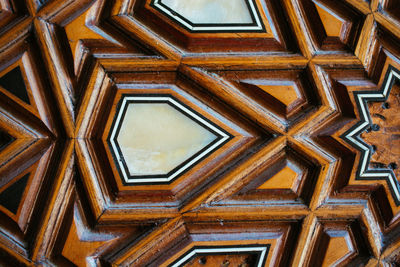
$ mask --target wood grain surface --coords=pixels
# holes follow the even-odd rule
[[[0,266],[7,266],[276,266],[400,266],[400,0],[249,0],[257,10],[263,29],[259,31],[191,31],[155,7],[153,0],[0,0]],[[124,97],[154,95],[171,97],[205,120],[231,136],[227,141],[169,182],[133,184],[125,181],[109,139]]]

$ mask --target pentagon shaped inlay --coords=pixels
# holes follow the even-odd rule
[[[253,266],[260,267],[264,266],[270,248],[270,244],[265,245],[251,246],[223,246],[219,247],[207,246],[194,247],[183,255],[178,259],[174,262],[167,266],[171,267],[186,266],[196,266],[193,261],[199,257],[198,261],[202,266],[207,264],[210,266],[215,265],[221,261],[221,266],[235,265],[235,262],[239,266]],[[232,262],[227,260],[227,256],[231,255],[236,256],[231,258]],[[243,263],[240,262],[241,256],[245,256],[244,257]]]
[[[109,136],[109,143],[117,166],[125,183],[158,183],[169,182],[182,174],[221,146],[231,138],[230,134],[170,95],[125,95],[120,101],[114,120],[113,126]]]
[[[215,1],[205,0],[152,0],[151,5],[158,10],[174,21],[181,25],[190,31],[195,32],[265,32],[265,28],[254,0],[219,0]]]

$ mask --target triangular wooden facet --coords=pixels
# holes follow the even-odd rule
[[[19,66],[16,67],[1,77],[0,78],[0,86],[2,87],[23,101],[28,104],[30,104],[30,100],[21,70]]]
[[[294,87],[295,86],[285,85],[276,85],[273,84],[269,85],[258,85],[259,87],[268,93],[279,101],[286,106],[288,106],[298,99],[300,97],[299,96]]]
[[[285,166],[285,167],[273,176],[260,186],[257,189],[291,189],[296,180],[299,175],[297,172],[288,166]]]
[[[330,37],[340,37],[341,32],[343,25],[343,21],[342,21],[337,17],[331,13],[331,12],[321,5],[315,4],[315,6],[319,15],[327,36]]]
[[[14,141],[15,139],[14,137],[5,132],[0,130],[0,151],[2,150]]]
[[[338,236],[332,235],[334,236],[329,236],[329,240],[328,242],[324,261],[323,261],[325,266],[335,266],[337,262],[346,257],[347,254],[352,252],[352,250],[349,246],[347,239],[346,241],[346,236]]]
[[[28,173],[21,178],[10,186],[0,193],[0,205],[1,205],[13,213],[16,214],[20,205],[27,183],[29,179],[30,173]]]
[[[94,39],[105,40],[102,36],[98,34],[86,26],[86,22],[85,21],[90,9],[87,10],[87,11],[81,14],[65,26],[65,30],[71,50],[74,60],[75,62],[76,55],[75,57],[77,46],[80,40],[87,39]]]

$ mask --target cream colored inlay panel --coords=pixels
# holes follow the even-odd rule
[[[185,161],[216,139],[218,137],[182,113],[166,103],[133,103],[128,106],[117,140],[126,163],[129,170],[130,175],[155,175],[166,174]]]
[[[204,23],[216,24],[229,23],[252,23],[252,19],[248,8],[246,4],[245,0],[161,0],[161,2],[173,10],[193,23],[197,24]]]

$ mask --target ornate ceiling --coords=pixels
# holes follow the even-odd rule
[[[217,1],[210,7],[194,4],[183,6],[176,0],[47,0],[2,0],[0,6],[0,262],[7,266],[196,266],[222,264],[248,266],[397,266],[400,262],[400,196],[399,157],[400,35],[399,1],[395,0],[240,0],[230,2],[232,13],[226,12],[227,1]],[[210,10],[222,15],[218,20],[205,13]],[[205,15],[197,16],[193,9],[202,11]]]

